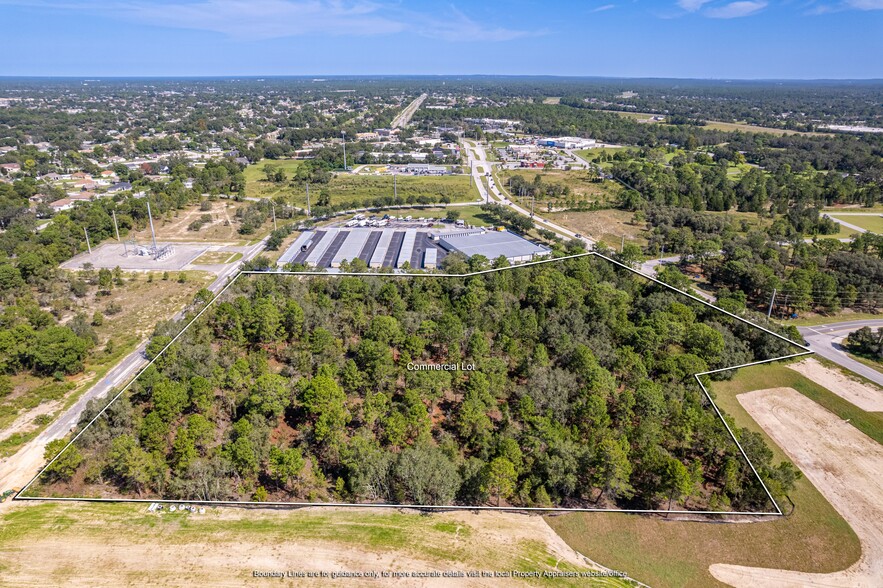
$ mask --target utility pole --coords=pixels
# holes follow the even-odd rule
[[[119,243],[120,239],[121,241],[118,229],[117,219],[115,214],[115,210],[113,210],[112,213],[114,224],[116,237]]]
[[[157,245],[156,238],[152,216],[150,205],[148,200],[147,202],[147,208],[152,237],[154,251],[154,255],[156,255],[157,249]]]
[[[274,227],[274,231],[278,229],[276,220],[275,209],[275,205],[271,200],[272,214],[273,221]]]
[[[311,216],[310,203],[309,187],[309,183],[307,181],[306,186],[306,192],[307,212],[307,216],[310,217]]]
[[[394,201],[398,200],[397,199],[397,175],[394,170],[393,172],[394,184]]]
[[[767,316],[768,320],[771,316],[771,314],[776,296],[777,291],[775,287],[773,291],[773,292],[769,306]]]
[[[343,144],[344,166],[344,171],[348,170],[346,154],[346,148],[345,131],[341,131]]]
[[[621,247],[620,252],[621,254],[624,250],[624,242],[625,236],[623,233],[621,241]]]
[[[84,230],[88,251],[90,256],[92,253],[91,246],[89,238],[87,229],[84,226]]]

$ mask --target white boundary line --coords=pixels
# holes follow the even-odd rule
[[[449,510],[523,511],[532,512],[608,512],[640,514],[679,514],[743,516],[785,516],[702,382],[700,376],[788,359],[815,353],[807,347],[679,289],[602,254],[593,251],[573,255],[546,259],[500,268],[493,268],[465,274],[427,273],[324,272],[318,271],[298,272],[276,271],[240,271],[159,351],[84,427],[14,496],[12,500],[115,503],[164,503],[173,504],[184,503],[248,507],[277,506],[296,508],[321,506],[357,508],[370,507],[442,511]],[[436,278],[454,277],[463,278],[589,256],[595,256],[713,309],[803,350],[798,353],[694,374],[695,379],[775,508],[775,512],[759,511],[715,511],[632,509],[510,507],[479,506],[347,503],[281,502],[257,502],[148,499],[47,497],[33,497],[23,496],[24,492],[151,366],[198,319],[243,275],[287,275],[339,277],[411,278],[415,277]]]

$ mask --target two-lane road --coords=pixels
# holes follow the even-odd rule
[[[135,350],[125,357],[107,373],[105,377],[91,386],[79,399],[34,439],[25,445],[14,455],[0,461],[0,491],[12,488],[20,488],[30,480],[39,470],[43,463],[43,454],[46,444],[53,440],[65,437],[78,422],[87,405],[91,400],[104,397],[113,389],[118,389],[125,384],[147,364],[145,351],[148,340],[143,340]],[[229,279],[237,274],[242,264],[256,257],[266,246],[266,238],[248,248],[239,263],[234,263],[223,269],[208,287],[211,292],[217,293],[227,284]],[[178,320],[183,317],[183,312],[177,312],[172,320]]]
[[[875,329],[883,327],[883,319],[840,322],[810,327],[797,327],[800,333],[808,343],[810,348],[821,356],[832,361],[849,370],[883,387],[883,373],[867,366],[849,357],[842,347],[841,342],[848,334],[865,326]]]

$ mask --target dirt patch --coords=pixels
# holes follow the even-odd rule
[[[858,562],[844,571],[827,574],[812,574],[792,571],[719,564],[710,565],[710,571],[715,578],[736,587],[833,586],[841,587],[879,586],[883,573],[883,446],[791,388],[777,388],[741,394],[737,398],[745,409],[785,452],[852,527],[862,544],[862,555]]]
[[[883,411],[883,391],[872,385],[850,378],[838,370],[826,367],[813,358],[810,358],[788,366],[802,375],[833,392],[863,410],[870,412],[878,412]]]
[[[51,414],[62,405],[61,401],[51,401],[40,405],[20,415],[7,427],[0,431],[0,442],[15,434],[22,433],[26,433],[36,429],[38,425],[33,422],[39,416]]]
[[[239,224],[235,219],[235,213],[237,209],[246,204],[229,200],[221,200],[211,203],[211,209],[207,211],[201,210],[199,205],[194,205],[184,210],[176,210],[169,213],[164,217],[154,219],[154,226],[158,240],[165,241],[171,241],[200,242],[205,241],[238,242],[244,238],[238,233]],[[141,242],[148,242],[152,239],[149,226],[142,230],[130,232],[128,238],[134,238]],[[189,226],[195,221],[202,219],[203,215],[208,215],[211,220],[196,231],[187,230]]]
[[[540,517],[503,513],[439,513],[428,516],[419,513],[373,509],[307,509],[294,511],[211,509],[205,515],[145,514],[146,505],[118,507],[111,505],[50,505],[16,504],[15,510],[52,508],[51,515],[29,522],[36,532],[0,542],[3,582],[9,585],[123,586],[127,585],[184,586],[197,585],[230,586],[280,584],[280,578],[254,578],[254,571],[305,571],[405,572],[532,569],[586,570],[596,568],[561,541]],[[499,586],[500,578],[467,578],[330,579],[284,578],[281,585],[308,585],[483,586]],[[15,516],[28,517],[27,511],[6,516],[16,534],[23,523],[15,523]],[[537,583],[503,579],[517,585]],[[364,536],[364,542],[353,541],[354,535]],[[563,585],[586,585],[582,582],[564,582]],[[401,540],[409,536],[419,541]]]

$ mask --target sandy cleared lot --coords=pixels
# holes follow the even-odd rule
[[[739,588],[816,586],[835,587],[879,587],[883,578],[883,446],[791,388],[776,388],[742,394],[737,397],[745,409],[783,450],[850,525],[858,536],[862,546],[862,555],[858,562],[844,571],[828,574],[818,574],[720,564],[710,565],[710,572],[718,580]]]
[[[883,411],[883,390],[869,384],[850,378],[838,370],[826,367],[813,358],[810,358],[788,366],[804,376],[845,399],[864,411],[875,412]]]
[[[211,509],[204,515],[170,513],[146,514],[146,505],[16,504],[15,510],[4,517],[11,535],[27,525],[14,519],[17,513],[35,530],[11,541],[0,536],[0,584],[20,586],[196,586],[304,586],[484,586],[545,584],[549,581],[524,581],[508,578],[352,578],[255,578],[252,572],[302,571],[405,572],[488,570],[584,570],[597,569],[560,539],[540,517],[503,513],[438,513],[428,516],[417,513],[374,509],[309,509],[289,511],[226,509]],[[584,580],[554,582],[558,585],[589,585]]]

